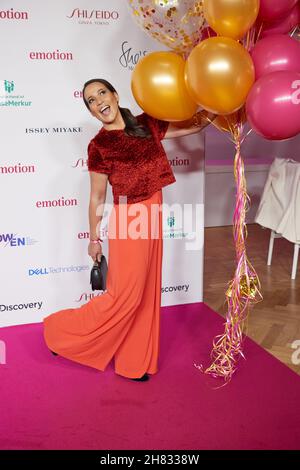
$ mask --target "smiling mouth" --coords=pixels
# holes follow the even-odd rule
[[[108,116],[110,113],[110,106],[107,105],[100,109],[100,113],[105,116]]]

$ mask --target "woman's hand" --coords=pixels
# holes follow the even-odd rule
[[[94,243],[90,242],[88,246],[88,255],[92,258],[95,263],[96,259],[99,263],[100,262],[102,254],[102,248],[101,243]]]
[[[205,110],[201,110],[196,113],[192,118],[186,121],[178,122],[170,122],[166,133],[164,139],[172,138],[177,137],[181,137],[183,136],[197,133],[202,130],[207,126],[215,119],[217,115]]]

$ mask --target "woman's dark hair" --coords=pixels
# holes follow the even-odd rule
[[[123,119],[125,123],[125,133],[131,136],[139,137],[144,138],[150,138],[151,134],[150,130],[145,126],[139,124],[137,118],[133,115],[129,109],[125,108],[119,106],[120,111]],[[87,101],[84,96],[84,93],[87,86],[93,83],[99,83],[103,84],[106,88],[112,92],[117,93],[115,89],[109,82],[104,79],[91,79],[84,84],[82,92],[85,105],[90,111],[89,105]]]

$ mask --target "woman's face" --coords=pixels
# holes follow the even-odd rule
[[[99,82],[94,82],[87,86],[84,92],[84,97],[88,104],[92,115],[105,124],[109,124],[115,121],[116,117],[119,112],[118,104],[119,98],[117,92],[112,92],[103,84]]]

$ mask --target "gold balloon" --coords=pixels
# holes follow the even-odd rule
[[[227,115],[217,115],[212,124],[220,130],[230,132],[232,133],[235,127],[239,124],[244,124],[247,119],[245,107],[244,105],[242,108],[235,112],[231,114]]]
[[[194,101],[203,108],[217,114],[230,114],[242,107],[253,84],[255,79],[254,65],[250,55],[243,46],[236,41],[230,38],[220,37],[214,37],[205,40],[198,44],[191,52],[186,62],[185,73],[185,79],[189,93]]]
[[[135,21],[147,33],[155,39],[167,46],[175,52],[187,55],[190,51],[201,39],[201,33],[205,22],[203,14],[202,0],[128,0],[128,5]]]
[[[198,107],[189,95],[184,80],[184,72],[185,62],[180,55],[172,52],[154,52],[148,54],[139,61],[133,71],[132,75],[131,86],[134,97],[141,108],[148,114],[158,119],[170,121],[182,121],[191,118],[195,113]]]
[[[211,28],[219,34],[219,35],[238,39],[242,38],[252,26],[255,22],[258,15],[260,4],[260,0],[203,0],[203,9],[206,20]]]

